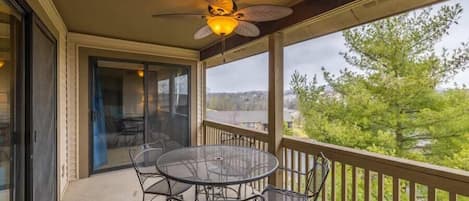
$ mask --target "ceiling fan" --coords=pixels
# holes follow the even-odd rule
[[[287,7],[272,5],[257,5],[239,9],[234,0],[206,0],[208,4],[208,14],[195,13],[197,14],[187,13],[156,14],[152,16],[156,18],[165,17],[196,17],[206,21],[207,24],[194,33],[194,39],[201,39],[207,37],[213,33],[220,36],[224,37],[234,32],[237,34],[248,37],[256,37],[260,35],[260,31],[258,27],[251,22],[257,22],[272,21],[280,19],[290,15],[293,11],[291,8]]]

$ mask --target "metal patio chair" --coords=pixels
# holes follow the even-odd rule
[[[299,174],[306,175],[306,187],[304,193],[301,193],[283,189],[280,189],[270,185],[263,190],[261,194],[255,195],[249,198],[245,199],[245,201],[250,200],[273,201],[316,201],[318,198],[326,180],[329,173],[330,165],[329,161],[322,152],[317,156],[312,168],[306,174],[297,172]],[[295,170],[290,170],[283,168],[288,171],[293,171]]]
[[[255,139],[254,139],[250,137],[239,135],[230,135],[230,136],[223,138],[222,136],[221,143],[221,144],[225,145],[240,146],[246,147],[255,148]],[[230,187],[225,187],[225,190],[229,189],[237,193],[237,197],[238,199],[242,196],[241,195],[242,186],[244,186],[244,191],[246,194],[247,190],[247,185],[249,184],[239,184],[237,188],[237,190],[233,189]]]
[[[134,149],[129,150],[129,155],[131,159],[132,163],[137,175],[143,194],[142,200],[145,201],[145,194],[151,194],[155,197],[159,195],[166,196],[167,200],[174,200],[183,201],[183,197],[181,194],[190,189],[192,185],[187,184],[178,182],[171,180],[160,174],[156,167],[156,162],[159,157],[164,153],[164,147],[159,147],[158,143],[153,143],[149,144],[142,145]]]

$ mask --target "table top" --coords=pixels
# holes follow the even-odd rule
[[[279,162],[275,156],[267,152],[252,148],[247,147],[224,145],[208,145],[202,146],[190,147],[173,150],[162,155],[157,161],[156,166],[160,173],[169,178],[178,181],[191,184],[206,185],[229,185],[246,183],[264,178],[272,174],[278,168]]]

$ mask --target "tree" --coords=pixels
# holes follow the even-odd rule
[[[359,69],[357,73],[346,68],[337,75],[333,75],[323,68],[326,85],[319,84],[315,75],[311,80],[305,75],[300,75],[297,71],[292,77],[291,86],[298,98],[299,108],[305,121],[304,128],[310,137],[320,141],[346,146],[458,168],[469,170],[469,163],[462,161],[469,161],[469,90],[464,86],[456,86],[452,89],[438,90],[438,86],[449,82],[458,73],[469,67],[469,43],[462,43],[460,47],[451,51],[444,49],[438,52],[434,46],[444,37],[448,35],[449,28],[459,20],[463,11],[459,3],[452,6],[444,6],[436,12],[426,9],[385,19],[343,32],[348,51],[340,53],[348,64]]]

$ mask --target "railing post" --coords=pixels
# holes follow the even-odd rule
[[[277,157],[282,165],[282,154],[281,143],[283,132],[283,61],[283,35],[280,31],[269,35],[269,45],[268,49],[269,53],[269,69],[268,73],[269,78],[268,105],[268,133],[269,137],[268,144],[268,148],[269,152],[277,156]],[[280,187],[283,184],[281,171],[278,171],[269,178],[269,184]]]

